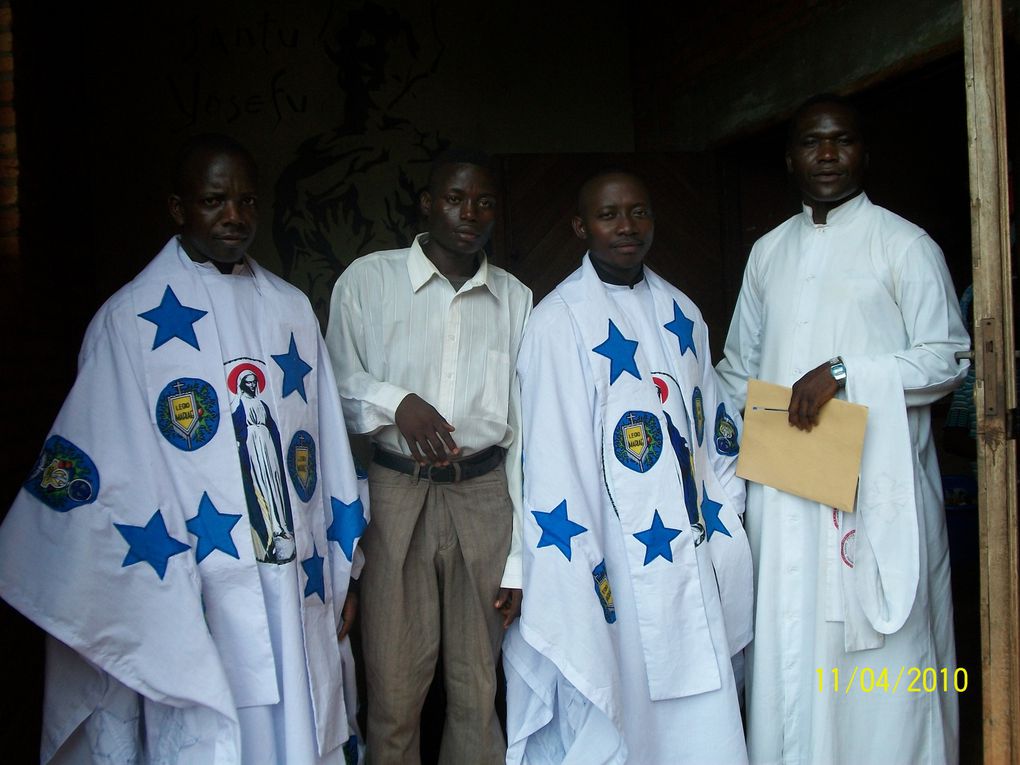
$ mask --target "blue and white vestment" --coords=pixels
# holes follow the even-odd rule
[[[751,638],[751,560],[741,521],[745,488],[734,472],[740,419],[720,393],[710,361],[707,328],[697,308],[685,295],[645,268],[645,279],[633,289],[603,284],[586,256],[582,265],[534,310],[518,360],[524,416],[524,601],[521,619],[511,628],[503,647],[508,686],[508,763],[739,763],[747,758],[730,658]]]
[[[143,272],[108,300],[90,324],[79,357],[79,374],[34,468],[0,530],[0,595],[50,634],[42,761],[221,763],[338,762],[358,756],[349,645],[335,639],[358,540],[367,519],[366,498],[361,498],[332,373],[316,321],[304,294],[248,259],[242,273],[223,275],[209,264],[193,263],[173,238]],[[263,414],[271,411],[279,442],[266,469],[294,524],[262,535],[273,559],[257,553],[254,517],[273,514],[266,490],[245,491],[253,457],[245,464],[232,417],[242,393],[260,401]]]

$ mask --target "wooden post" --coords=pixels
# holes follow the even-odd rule
[[[1020,656],[1018,652],[1020,613],[1018,595],[1016,443],[1010,431],[1016,406],[1010,251],[1008,241],[1006,134],[1001,0],[963,0],[964,39],[969,151],[974,289],[975,402],[977,413],[981,590],[980,598],[982,643],[984,763],[1020,763]]]

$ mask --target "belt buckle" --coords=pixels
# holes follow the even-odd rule
[[[444,466],[438,466],[431,464],[428,466],[427,479],[435,483],[452,483],[460,481],[461,477],[460,463],[454,462]]]

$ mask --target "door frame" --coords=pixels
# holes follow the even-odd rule
[[[1015,428],[1016,400],[1012,280],[1009,234],[1002,7],[1001,0],[963,0],[963,20],[971,201],[974,326],[975,402],[977,421],[977,453],[979,498],[980,580],[984,763],[1020,763],[1017,721],[1020,717],[1020,659],[1018,653],[1020,614],[1018,594],[1017,481]]]

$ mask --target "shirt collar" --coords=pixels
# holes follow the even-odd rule
[[[428,281],[434,277],[445,279],[433,262],[424,253],[423,247],[428,241],[428,233],[423,233],[416,236],[411,246],[407,261],[408,273],[413,291],[418,292]],[[466,281],[461,290],[484,286],[493,296],[498,298],[491,270],[488,265],[487,258],[483,250],[479,267],[474,275]]]
[[[848,222],[863,208],[872,204],[868,198],[864,191],[840,205],[830,210],[825,224],[813,224],[813,210],[807,203],[803,203],[802,207],[807,223],[812,226],[828,226]]]

